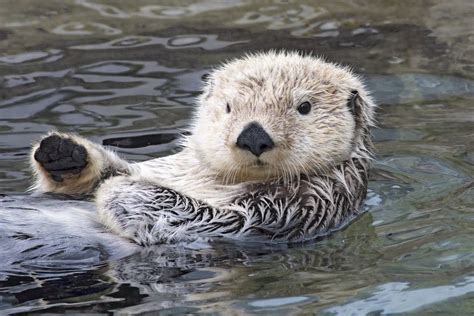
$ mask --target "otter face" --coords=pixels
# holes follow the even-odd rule
[[[360,81],[347,70],[313,57],[304,57],[294,53],[267,53],[247,57],[230,62],[210,74],[207,84],[198,101],[199,107],[195,117],[191,140],[201,162],[218,174],[227,182],[237,182],[253,180],[262,180],[275,177],[291,177],[304,173],[319,173],[349,158],[354,145],[357,141],[359,124],[353,112],[354,96],[369,100]],[[365,103],[361,109],[366,112],[362,116],[370,119],[373,110]]]

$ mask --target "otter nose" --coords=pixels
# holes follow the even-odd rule
[[[274,147],[274,143],[270,137],[266,132],[261,125],[256,122],[251,122],[253,123],[248,124],[240,134],[237,139],[236,145],[243,150],[247,150],[251,152],[258,157],[264,152],[270,150]]]

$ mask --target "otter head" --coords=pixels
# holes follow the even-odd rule
[[[290,177],[304,173],[321,173],[349,158],[363,143],[367,128],[371,123],[374,105],[365,91],[360,80],[347,69],[310,56],[302,56],[296,53],[271,52],[249,56],[232,61],[215,70],[207,77],[204,92],[198,99],[198,108],[194,121],[191,139],[192,145],[203,165],[211,169],[228,182],[236,182],[252,180],[262,180],[275,177]]]

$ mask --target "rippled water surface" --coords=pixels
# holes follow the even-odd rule
[[[289,48],[324,55],[330,60],[350,65],[364,77],[380,106],[378,117],[380,128],[374,131],[378,155],[366,204],[368,212],[347,228],[315,243],[285,247],[267,247],[218,243],[155,247],[124,258],[113,258],[99,249],[84,247],[82,256],[47,262],[28,261],[8,262],[8,249],[0,249],[0,314],[38,311],[106,313],[112,311],[133,314],[160,312],[167,314],[269,314],[276,315],[316,313],[331,315],[399,314],[474,315],[474,19],[474,6],[471,1],[348,1],[158,1],[55,0],[45,1],[24,0],[16,1],[2,0],[0,4],[0,193],[11,196],[24,192],[30,182],[26,160],[30,142],[53,128],[77,133],[115,147],[126,158],[139,161],[167,154],[175,149],[174,136],[179,129],[186,126],[201,85],[201,76],[220,62],[247,52],[275,48]]]

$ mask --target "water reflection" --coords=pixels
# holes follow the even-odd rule
[[[187,17],[199,14],[199,13],[230,9],[237,7],[242,6],[244,2],[238,1],[224,1],[220,2],[210,1],[196,1],[196,2],[181,6],[171,5],[147,5],[139,7],[136,11],[123,10],[120,8],[115,6],[103,4],[87,0],[76,0],[76,3],[89,9],[95,10],[102,16],[118,18],[127,18],[136,17],[160,19],[173,18],[171,19]]]
[[[44,63],[53,62],[58,60],[62,58],[62,54],[61,50],[55,49],[51,49],[46,51],[35,51],[22,53],[15,55],[9,55],[0,57],[0,63],[11,64],[16,64],[28,62],[40,62]]]
[[[55,34],[62,35],[78,35],[80,36],[96,34],[100,34],[112,36],[113,35],[118,35],[122,33],[121,29],[114,28],[104,24],[100,23],[90,22],[92,23],[85,24],[81,22],[68,22],[68,23],[55,27],[51,32]]]
[[[313,6],[305,5],[298,5],[290,7],[291,9],[282,12],[279,6],[265,6],[261,7],[256,11],[247,12],[243,17],[233,23],[238,24],[266,24],[266,27],[271,30],[275,30],[293,28],[305,26],[305,31],[308,31],[307,23],[328,13],[326,9],[322,8],[314,8]],[[302,30],[295,30],[294,35],[302,35]],[[314,27],[318,25],[317,23],[312,25],[309,27]]]
[[[369,298],[354,302],[338,307],[330,308],[325,311],[332,315],[340,315],[359,314],[364,315],[375,312],[383,314],[395,314],[404,313],[417,310],[427,305],[435,303],[442,303],[448,299],[465,295],[474,292],[474,277],[468,277],[454,285],[446,285],[423,289],[415,289],[409,290],[410,287],[408,283],[396,282],[384,284],[378,287],[374,293]]]
[[[232,42],[219,40],[216,35],[192,34],[194,35],[182,35],[170,38],[162,37],[140,36],[130,36],[110,41],[105,43],[88,45],[72,46],[71,49],[88,50],[99,50],[125,48],[132,48],[156,45],[162,45],[168,49],[189,48],[202,48],[208,50],[213,50],[223,48],[235,44],[242,43],[242,41],[236,41]]]

